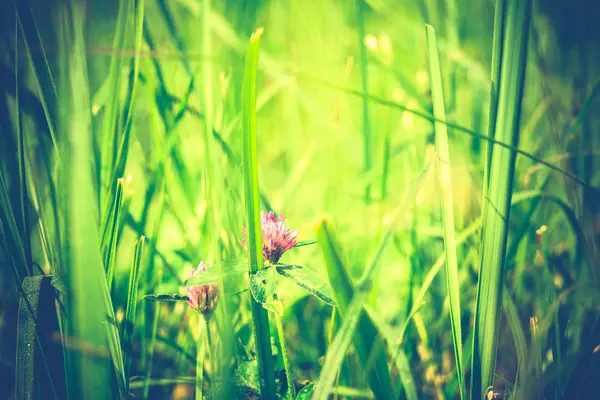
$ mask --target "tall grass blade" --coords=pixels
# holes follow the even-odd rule
[[[495,131],[498,109],[499,86],[500,82],[503,53],[503,44],[505,17],[505,12],[506,0],[495,0],[492,52],[491,77],[489,100],[489,114],[487,135],[491,139],[495,139]],[[486,164],[484,170],[483,193],[487,193],[487,189],[489,184],[490,167],[491,159],[494,146],[492,142],[486,142]]]
[[[494,148],[487,164],[489,171],[489,182],[484,195],[482,240],[480,246],[480,271],[479,275],[472,356],[471,397],[479,400],[489,387],[494,385],[494,375],[501,308],[510,211],[516,154],[503,148]],[[531,5],[529,0],[519,1],[507,0],[505,7],[505,25],[494,29],[502,29],[503,47],[498,95],[496,121],[493,138],[518,147],[521,105],[523,94]]]
[[[263,31],[261,27],[251,37],[246,56],[243,86],[242,91],[242,157],[245,203],[246,209],[249,258],[249,273],[253,274],[263,268],[262,241],[262,236],[260,220],[260,204],[258,174],[256,116],[256,84],[260,44]],[[276,394],[273,359],[272,355],[268,312],[251,296],[251,303],[257,359],[261,384],[261,396],[265,398],[275,398]]]
[[[125,397],[125,380],[118,335],[115,323],[114,311],[106,283],[100,252],[96,218],[98,208],[94,194],[90,158],[92,141],[90,104],[83,30],[84,10],[75,2],[67,8],[62,8],[60,25],[62,35],[59,39],[60,49],[60,68],[67,73],[61,82],[60,98],[62,103],[61,128],[61,145],[63,165],[60,171],[60,180],[63,191],[61,210],[64,220],[64,242],[65,282],[68,289],[65,305],[68,316],[66,323],[67,336],[65,343],[67,347],[68,397],[83,398],[92,393],[99,398]],[[107,355],[108,359],[97,356],[96,351]],[[116,388],[112,383],[116,377]],[[82,349],[96,349],[91,351]]]
[[[123,192],[124,178],[118,178],[116,186],[117,186],[116,193],[112,207],[107,215],[102,232],[101,246],[101,250],[106,277],[109,290],[112,286],[114,271],[114,262],[116,254],[118,233],[121,217],[121,208],[123,201]]]
[[[144,0],[126,0],[120,2],[115,35],[113,41],[113,48],[115,52],[112,58],[107,79],[107,96],[110,100],[104,109],[103,130],[100,136],[102,141],[101,150],[102,160],[96,160],[96,174],[99,205],[104,206],[102,220],[107,219],[107,214],[112,205],[111,200],[115,195],[116,187],[112,185],[119,177],[123,176],[129,150],[129,146],[135,103],[140,60],[139,56],[143,41]],[[130,63],[129,77],[127,83],[123,82],[122,71],[126,68],[125,64],[126,60],[117,53],[119,49],[133,46],[135,54]],[[105,201],[101,195],[107,185],[110,189]],[[122,98],[123,88],[126,83],[126,98]]]
[[[27,258],[25,251],[25,247],[18,228],[16,215],[11,204],[8,186],[4,173],[0,173],[0,220],[3,232],[3,236],[8,253],[14,267],[15,275],[15,279],[20,283],[26,273]],[[18,269],[20,265],[22,270]]]
[[[462,353],[462,336],[460,306],[460,285],[458,273],[458,264],[456,250],[455,230],[449,145],[446,125],[440,122],[434,123],[439,167],[438,173],[440,185],[444,236],[444,245],[446,257],[446,265],[447,287],[450,305],[450,315],[457,375],[461,399],[466,399],[466,388],[464,380]],[[446,120],[442,82],[442,78],[435,30],[431,25],[426,26],[430,78],[433,104],[433,112],[436,119]]]
[[[345,264],[342,260],[342,255],[330,221],[322,218],[317,225],[317,236],[324,258],[329,278],[335,293],[336,299],[342,319],[342,325],[328,353],[324,368],[313,396],[314,399],[326,399],[331,392],[338,369],[352,339],[362,364],[365,368],[378,340],[383,339],[371,317],[363,309],[367,297],[370,290],[370,275],[359,288],[355,289]],[[394,391],[388,369],[386,354],[380,346],[374,360],[374,367],[367,372],[370,386],[376,398],[387,399],[394,399]],[[379,261],[377,256],[375,261]]]
[[[56,130],[57,122],[55,118],[54,105],[57,99],[57,89],[51,73],[49,64],[38,27],[30,6],[27,2],[14,0],[15,10],[19,29],[21,33],[27,54],[31,62],[32,74],[39,95],[39,99],[47,124],[50,142],[54,151],[54,155],[59,156],[59,151]]]
[[[328,352],[326,362],[327,367],[321,373],[314,398],[326,398],[332,390],[337,374],[353,335],[359,358],[366,370],[371,388],[377,398],[394,398],[394,392],[383,346],[383,337],[370,314],[362,310],[373,285],[373,280],[377,273],[380,259],[387,244],[398,227],[401,218],[416,196],[429,170],[430,161],[425,166],[416,179],[404,201],[390,214],[387,228],[380,242],[376,253],[362,276],[357,289],[355,289],[342,258],[337,241],[330,222],[325,219],[320,220],[316,228],[318,241],[323,254],[330,282],[334,290],[336,301],[343,320],[342,326]]]
[[[134,254],[130,271],[125,317],[122,328],[122,340],[126,382],[129,382],[129,378],[132,361],[133,339],[134,334],[135,320],[138,298],[138,290],[140,273],[145,241],[145,237],[141,236],[136,242],[134,250]]]

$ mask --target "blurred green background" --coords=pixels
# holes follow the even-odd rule
[[[124,319],[134,243],[141,234],[147,238],[141,265],[137,315],[133,331],[131,376],[172,380],[150,387],[150,398],[193,398],[195,363],[199,318],[182,303],[149,303],[141,298],[150,293],[185,293],[180,283],[200,261],[216,262],[240,258],[244,213],[241,159],[241,91],[247,42],[254,29],[264,26],[257,87],[258,164],[263,207],[285,215],[287,225],[298,230],[300,240],[313,240],[316,217],[330,214],[343,244],[352,276],[358,278],[373,255],[390,212],[399,205],[435,148],[425,34],[426,22],[437,30],[448,122],[467,129],[449,129],[456,234],[467,238],[457,246],[465,359],[470,360],[479,258],[479,233],[486,142],[472,133],[487,134],[494,6],[493,0],[343,1],[229,1],[171,0],[66,2],[62,1],[2,1],[0,53],[0,133],[2,186],[7,195],[2,210],[0,261],[0,380],[11,394],[17,369],[19,283],[26,276],[43,274],[61,276],[74,300],[68,319],[76,332],[93,333],[100,326],[88,321],[105,316],[102,306],[102,263],[111,252],[103,233],[112,215],[116,178],[124,177],[123,201],[115,238],[112,300],[118,324]],[[600,360],[591,350],[600,343],[598,285],[600,210],[599,181],[597,152],[600,124],[600,100],[596,99],[600,74],[600,9],[595,0],[538,0],[533,5],[518,147],[583,180],[588,188],[526,156],[517,156],[505,283],[529,347],[534,346],[529,317],[550,325],[538,345],[540,369],[530,382],[541,382],[540,398],[557,398],[556,381],[567,398],[593,398],[599,387]],[[428,277],[435,277],[416,316],[408,326],[404,346],[420,398],[456,398],[458,394],[444,269],[438,275],[427,275],[444,252],[440,192],[433,167],[383,256],[369,304],[396,338]],[[285,308],[283,321],[292,370],[298,382],[317,380],[328,348],[331,308],[284,280],[277,289]],[[235,360],[249,359],[252,346],[248,293],[228,295],[231,312],[217,315],[217,326],[231,318]],[[499,333],[496,387],[502,395],[514,390],[518,361],[513,330],[503,321]],[[290,250],[283,261],[306,266],[327,278],[318,245]],[[344,363],[339,386],[370,395],[353,352]],[[536,203],[531,194],[539,190],[547,197]],[[556,351],[562,353],[564,368],[557,368]],[[140,384],[129,389],[142,398]]]

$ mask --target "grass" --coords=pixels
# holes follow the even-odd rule
[[[435,398],[581,398],[600,389],[596,347],[600,339],[598,281],[598,187],[596,130],[600,66],[594,51],[600,37],[590,0],[580,0],[570,12],[559,2],[445,0],[440,2],[317,1],[308,3],[267,0],[259,2],[128,0],[117,2],[10,2],[0,5],[0,271],[0,377],[10,398],[78,398],[89,392],[103,398],[317,398]],[[298,231],[297,244],[275,261],[263,260],[262,247],[273,243],[261,233],[260,211],[285,214],[285,227]],[[219,303],[208,321],[188,306],[185,287],[207,284],[219,285]],[[186,278],[200,261],[216,266],[193,281]]]
[[[244,189],[246,205],[248,244],[248,253],[249,273],[254,274],[263,268],[262,241],[260,214],[257,148],[256,107],[256,81],[260,44],[263,31],[261,27],[252,35],[246,58],[246,64],[244,72],[244,82],[242,92],[242,160],[244,175]],[[276,393],[271,346],[268,312],[252,296],[251,300],[254,335],[257,351],[257,360],[259,372],[261,391],[263,396],[274,398]]]
[[[446,125],[437,121],[434,125],[436,136],[436,145],[438,156],[437,162],[441,196],[444,237],[444,245],[446,257],[446,264],[447,288],[450,306],[450,313],[457,377],[461,399],[466,398],[466,386],[464,380],[462,334],[460,310],[460,285],[456,250],[454,208],[453,204],[450,153]],[[426,29],[428,48],[429,67],[434,115],[441,121],[446,121],[443,90],[436,35],[432,26],[427,25]]]
[[[508,236],[516,154],[503,149],[492,148],[488,153],[486,171],[487,182],[484,193],[482,222],[483,226],[480,247],[481,258],[474,332],[471,385],[472,398],[480,399],[489,387],[494,387],[494,377],[501,310]],[[497,83],[497,94],[492,90],[491,106],[495,110],[489,113],[495,121],[490,123],[490,136],[515,146],[519,144],[521,105],[524,85],[531,6],[530,2],[507,2],[502,10],[504,22],[493,28],[500,31],[501,49],[496,48],[495,55],[500,57],[500,70]]]

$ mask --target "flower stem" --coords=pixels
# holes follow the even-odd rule
[[[211,386],[211,390],[213,398],[215,398],[216,392],[214,383],[214,379],[216,375],[215,359],[212,352],[213,350],[212,339],[212,335],[210,330],[209,319],[207,318],[203,318],[205,321],[205,326],[207,342],[207,351],[210,368],[211,376],[211,382],[213,383]]]
[[[289,361],[287,354],[283,329],[281,317],[278,313],[274,313],[277,330],[282,354],[287,382],[287,399],[294,399],[296,390],[293,382],[293,378],[291,372]]]
[[[203,319],[205,318],[199,317],[199,323],[200,333],[197,344],[196,365],[196,389],[195,400],[202,400],[203,371],[204,357],[205,352],[204,339],[204,328]]]

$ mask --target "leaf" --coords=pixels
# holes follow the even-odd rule
[[[64,324],[69,346],[84,343],[89,347],[103,351],[108,350],[112,365],[109,369],[90,352],[80,351],[67,351],[67,369],[69,398],[81,398],[92,392],[96,398],[126,398],[125,371],[118,332],[113,322],[115,318],[114,309],[108,289],[100,250],[98,232],[98,206],[95,194],[92,166],[90,162],[93,138],[87,69],[86,49],[83,25],[85,10],[81,5],[72,3],[70,7],[63,7],[60,16],[57,64],[61,79],[59,84],[61,120],[60,131],[61,165],[59,171],[61,198],[59,213],[63,218],[64,245],[62,257],[65,281],[69,290],[65,299],[65,308],[68,313],[68,323]]]
[[[257,144],[256,109],[256,92],[260,47],[263,29],[259,28],[251,37],[246,54],[242,92],[242,136],[241,141],[245,207],[247,222],[247,243],[249,252],[248,267],[249,274],[254,274],[263,268],[262,243],[262,238],[260,218],[260,197]],[[264,398],[276,398],[276,390],[268,313],[263,308],[260,304],[251,299],[252,318],[254,327],[254,335],[258,365],[261,378],[261,393]]]
[[[311,397],[314,391],[315,386],[313,382],[303,388],[296,396],[296,400],[309,400]]]
[[[183,287],[187,288],[190,287],[200,286],[217,282],[219,279],[220,274],[219,270],[220,266],[214,266],[207,269],[203,272],[187,279],[183,282]],[[243,262],[239,262],[224,268],[227,272],[223,271],[223,278],[230,278],[234,279],[247,273],[247,265]]]
[[[318,243],[318,241],[316,240],[303,240],[305,241],[300,241],[293,247],[301,247],[310,245]]]
[[[143,297],[144,300],[151,301],[166,302],[189,301],[189,297],[176,294],[148,294]]]
[[[510,209],[515,171],[516,152],[494,146],[488,149],[488,157],[485,169],[482,215],[483,226],[479,250],[480,260],[478,286],[474,322],[473,345],[471,365],[471,391],[473,400],[481,399],[488,388],[494,384],[495,369],[502,308],[502,292],[504,285],[506,259],[510,217]],[[505,1],[498,0],[496,10],[498,24],[494,26],[494,37],[493,64],[499,67],[498,72],[494,69],[492,79],[492,97],[490,114],[495,120],[490,126],[489,136],[494,140],[508,144],[515,149],[519,144],[521,108],[523,96],[531,15],[531,0]]]
[[[64,281],[57,276],[52,276],[50,283],[55,289],[63,293],[67,292],[66,291],[66,289]]]
[[[64,376],[59,377],[64,371],[62,353],[57,343],[44,339],[59,328],[54,307],[55,294],[53,288],[50,284],[51,276],[42,276],[26,277],[22,282],[23,293],[20,297],[19,302],[16,377],[16,399],[30,399],[40,397],[42,392],[49,397],[51,392],[54,399],[65,397]]]
[[[122,342],[124,359],[126,382],[128,385],[132,359],[133,331],[134,330],[136,313],[138,296],[139,279],[139,275],[141,267],[145,241],[145,236],[142,235],[135,244],[134,254],[130,271],[128,294],[126,306],[125,319],[123,323],[123,331]]]
[[[389,399],[394,398],[394,391],[387,363],[387,357],[383,347],[375,349],[375,343],[382,338],[377,327],[369,314],[365,312],[363,307],[371,287],[366,283],[370,282],[372,272],[376,271],[381,251],[378,251],[376,256],[369,266],[365,282],[355,288],[345,263],[334,231],[330,221],[326,219],[321,219],[318,224],[316,230],[329,278],[333,287],[342,320],[342,325],[327,353],[325,364],[329,367],[322,370],[317,388],[316,399],[327,399],[334,384],[337,371],[352,340],[362,364],[367,366],[367,361],[374,355],[373,367],[370,371],[366,371],[370,386],[376,398]]]
[[[444,246],[446,257],[446,268],[447,286],[450,308],[450,316],[455,358],[457,377],[461,399],[466,399],[466,389],[463,368],[463,353],[460,302],[460,283],[458,273],[458,264],[456,250],[454,213],[453,204],[449,143],[446,125],[436,121],[434,124],[436,140],[436,147],[438,155],[439,181],[441,196],[444,237]],[[426,24],[426,31],[429,65],[429,77],[430,77],[434,116],[441,121],[446,121],[441,70],[436,36],[434,28]]]
[[[258,366],[256,360],[241,362],[235,370],[235,376],[238,384],[246,386],[257,390],[260,386],[258,370]]]
[[[105,221],[103,225],[101,239],[101,250],[105,271],[107,278],[107,285],[111,290],[114,271],[114,264],[117,248],[117,243],[121,214],[121,210],[123,202],[123,193],[124,179],[120,177],[117,181],[114,199],[111,204],[112,206],[107,213]]]
[[[334,307],[336,306],[333,290],[330,284],[309,268],[297,265],[277,265],[276,268],[278,273],[292,281],[301,288],[312,294],[324,302]]]
[[[281,315],[283,314],[283,308],[281,302],[276,297],[276,283],[277,279],[276,268],[272,267],[268,267],[260,270],[255,273],[250,275],[250,287],[253,298],[265,308],[269,311],[277,313]]]

